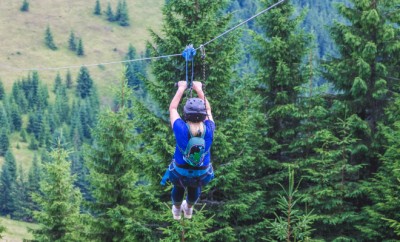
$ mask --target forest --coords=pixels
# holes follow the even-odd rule
[[[15,220],[39,224],[32,232],[35,241],[315,241],[400,241],[400,138],[400,84],[400,0],[234,0],[167,0],[162,6],[162,23],[160,31],[151,30],[144,52],[129,44],[121,64],[123,70],[108,99],[103,98],[93,74],[96,70],[86,66],[57,75],[50,86],[42,78],[44,70],[28,71],[7,89],[4,84],[6,80],[0,78],[0,215]],[[196,47],[204,45],[205,56],[198,50],[192,63],[195,80],[203,82],[206,95],[211,104],[216,127],[211,154],[215,178],[204,188],[191,219],[174,220],[171,213],[171,183],[161,186],[160,181],[172,158],[176,142],[170,125],[168,108],[177,88],[175,82],[188,79],[187,64],[182,56],[159,57],[181,53],[189,43]],[[129,29],[133,24],[125,10],[130,1],[119,1],[114,15],[110,6],[97,0],[92,3],[94,17],[101,15],[112,24]],[[34,156],[28,169],[23,168],[12,150],[32,152]],[[78,55],[85,55],[83,42],[71,32],[68,47]],[[51,30],[47,27],[43,40],[48,51],[59,51],[53,42]],[[230,29],[263,10],[269,10],[236,29]],[[29,11],[36,1],[24,0],[20,11]],[[0,240],[7,229],[0,221]],[[182,102],[190,96],[187,90]]]

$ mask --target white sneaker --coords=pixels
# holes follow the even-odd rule
[[[181,219],[182,205],[181,206],[179,209],[175,207],[177,206],[173,205],[172,207],[172,211],[173,217],[175,220],[179,220]]]
[[[190,219],[192,218],[193,211],[193,207],[189,208],[185,199],[182,203],[181,207],[183,211],[184,215],[185,218]]]

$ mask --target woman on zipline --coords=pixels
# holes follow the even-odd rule
[[[193,81],[193,90],[196,91],[198,98],[189,98],[183,108],[184,120],[182,120],[178,112],[178,107],[182,97],[187,87],[187,81],[178,81],[178,89],[170,104],[169,108],[171,125],[176,139],[176,147],[172,162],[169,167],[169,179],[174,185],[171,196],[173,205],[172,209],[173,219],[180,220],[182,210],[185,218],[192,218],[193,206],[200,197],[202,187],[210,182],[214,177],[213,169],[210,160],[210,149],[212,144],[215,127],[211,112],[211,108],[202,89],[202,83],[197,81]],[[183,201],[185,190],[187,190],[186,200]]]

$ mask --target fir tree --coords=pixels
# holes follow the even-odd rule
[[[140,62],[127,62],[125,65],[126,68],[125,75],[126,80],[127,78],[128,86],[132,88],[136,91],[143,89],[142,79],[146,79],[146,75],[145,66]],[[125,59],[128,60],[133,60],[137,58],[136,50],[130,43]],[[144,90],[142,90],[143,94]]]
[[[30,221],[30,216],[29,211],[27,208],[28,201],[27,184],[26,180],[25,179],[25,174],[24,174],[21,166],[19,166],[18,171],[18,176],[17,176],[14,188],[12,192],[12,196],[14,200],[15,207],[15,211],[13,211],[13,218],[20,220],[26,221]]]
[[[83,229],[80,216],[80,207],[82,198],[79,190],[73,186],[74,178],[70,173],[70,163],[67,159],[69,153],[59,147],[50,153],[52,162],[43,165],[43,177],[40,183],[40,193],[34,193],[33,198],[39,207],[39,211],[34,211],[34,217],[39,223],[44,224],[37,230],[33,231],[35,238],[40,241],[83,241]]]
[[[96,1],[93,13],[95,15],[101,15],[101,9],[100,0],[96,0]]]
[[[11,130],[14,131],[20,131],[22,126],[22,120],[21,113],[19,109],[18,105],[13,102],[14,103],[10,104],[10,120]]]
[[[115,21],[115,17],[113,13],[112,6],[111,8],[111,4],[112,3],[108,2],[106,12],[106,16],[108,21],[111,22]]]
[[[29,10],[29,4],[28,0],[24,0],[20,9],[21,12],[28,12]]]
[[[75,35],[73,31],[71,31],[70,34],[68,42],[68,47],[70,50],[75,52],[77,50],[76,41]]]
[[[0,103],[0,127],[6,129],[6,130],[10,130],[10,123],[5,106],[4,107],[3,103]]]
[[[54,85],[53,92],[56,93],[57,93],[57,90],[61,87],[62,83],[62,79],[61,78],[60,73],[57,73],[56,77],[54,81]]]
[[[118,7],[116,21],[118,21],[120,26],[128,26],[130,25],[129,20],[129,14],[127,5],[126,0],[123,0],[119,2]]]
[[[9,150],[9,146],[10,144],[7,130],[3,127],[1,130],[0,137],[0,156],[5,156],[8,150]]]
[[[85,55],[84,51],[83,42],[81,38],[79,38],[78,45],[76,51],[76,52],[78,56],[83,56]]]
[[[71,89],[73,84],[72,82],[72,78],[70,70],[68,70],[66,74],[66,79],[65,77],[66,83],[66,85],[67,89]]]
[[[51,31],[50,26],[47,26],[45,33],[45,43],[48,48],[52,50],[56,50],[57,48],[57,47],[54,42],[53,36]]]
[[[1,79],[0,80],[0,100],[3,100],[5,96],[5,92],[3,83]]]
[[[93,81],[91,77],[90,76],[89,69],[88,71],[87,67],[81,67],[77,79],[76,84],[77,82],[76,90],[78,97],[84,99],[90,96],[93,86]]]
[[[15,205],[15,201],[12,192],[15,188],[15,185],[17,177],[17,168],[15,159],[13,155],[9,149],[5,156],[5,161],[2,168],[0,179],[0,213],[3,215],[12,215],[16,208]]]
[[[129,120],[128,115],[131,111],[127,105],[128,99],[131,95],[125,83],[118,95],[119,107],[117,111],[106,110],[100,113],[97,125],[93,131],[94,145],[87,149],[85,158],[89,169],[89,179],[91,187],[91,194],[93,197],[93,202],[90,207],[95,216],[90,230],[92,234],[92,239],[99,241],[148,241],[153,240],[151,231],[146,225],[153,215],[148,212],[155,202],[154,198],[150,196],[147,186],[140,184],[138,178],[137,170],[139,166],[137,148],[139,147],[134,143],[137,135],[132,120]]]
[[[317,216],[307,211],[302,213],[296,206],[301,198],[298,195],[298,185],[295,185],[294,180],[294,172],[289,166],[289,175],[288,188],[286,189],[282,187],[284,191],[284,195],[279,196],[278,204],[278,208],[281,215],[275,214],[276,218],[272,221],[267,222],[269,230],[268,241],[275,241],[276,238],[279,241],[309,241],[311,234],[312,230],[311,223],[315,220]]]

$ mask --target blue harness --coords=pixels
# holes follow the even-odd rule
[[[179,174],[180,176],[188,178],[198,178],[205,175],[210,172],[210,171],[212,167],[211,165],[208,166],[204,169],[192,169],[182,168],[177,165],[175,161],[172,161],[168,168],[167,169],[160,183],[160,184],[164,186],[169,178],[171,172],[175,172]]]

